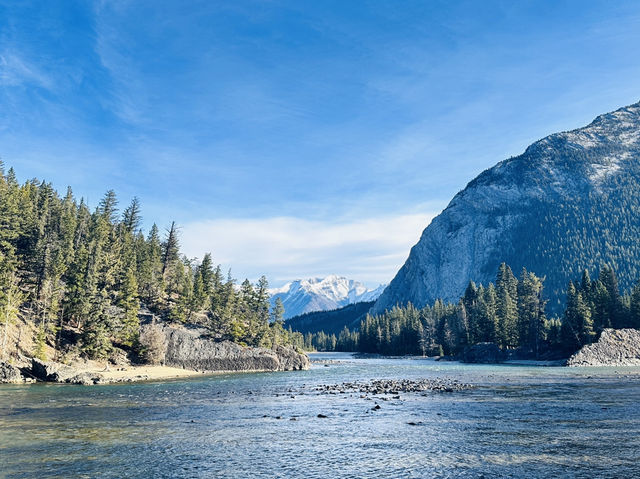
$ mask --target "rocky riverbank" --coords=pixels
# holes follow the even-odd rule
[[[155,365],[124,365],[112,366],[91,361],[67,364],[51,361],[44,361],[34,358],[23,358],[16,364],[0,361],[0,383],[49,382],[88,385],[151,380],[160,380],[226,372],[274,371],[289,371],[309,369],[309,358],[289,347],[279,346],[273,349],[245,347],[229,341],[217,342],[206,336],[203,330],[180,327],[160,326],[164,339],[161,364]]]
[[[636,366],[640,365],[640,331],[633,329],[604,329],[598,341],[584,347],[568,359],[567,366],[577,367],[578,366]]]

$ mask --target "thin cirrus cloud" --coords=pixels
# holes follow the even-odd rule
[[[419,214],[371,217],[348,222],[324,222],[292,217],[275,217],[260,219],[245,219],[229,218],[188,223],[182,227],[182,246],[188,257],[201,257],[207,251],[212,252],[215,261],[225,267],[233,266],[233,276],[239,279],[249,278],[254,279],[267,272],[272,285],[276,286],[294,278],[320,276],[336,273],[357,279],[365,278],[370,285],[389,282],[406,257],[411,246],[417,242],[421,232],[435,215],[432,211]]]

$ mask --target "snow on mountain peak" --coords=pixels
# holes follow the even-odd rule
[[[298,279],[290,282],[279,288],[270,289],[272,305],[276,299],[280,298],[285,308],[285,319],[308,312],[336,309],[354,303],[364,301],[373,301],[379,296],[386,285],[381,285],[374,289],[369,289],[362,283],[335,274],[322,278]]]

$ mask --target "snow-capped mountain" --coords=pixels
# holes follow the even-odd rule
[[[583,268],[595,273],[605,262],[615,266],[621,290],[629,289],[640,277],[640,110],[639,103],[599,116],[588,126],[571,131],[553,134],[529,146],[523,154],[503,161],[479,175],[454,197],[445,210],[428,225],[403,266],[372,308],[372,313],[379,313],[396,305],[409,303],[421,307],[439,298],[457,302],[470,280],[486,285],[494,280],[500,262],[509,264],[517,276],[523,268],[545,277],[544,292],[548,301],[548,312],[557,313],[562,310],[568,282],[579,278]]]
[[[308,312],[330,310],[338,308],[354,303],[364,301],[374,301],[379,297],[386,285],[381,285],[374,289],[369,289],[361,283],[336,275],[331,275],[324,278],[316,278],[292,281],[279,288],[270,290],[271,296],[271,305],[275,303],[276,299],[280,297],[285,309],[285,318],[290,318]]]

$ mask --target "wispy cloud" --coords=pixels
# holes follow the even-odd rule
[[[4,51],[0,56],[0,83],[3,87],[12,86],[18,86],[27,84],[34,86],[50,89],[53,85],[53,80],[34,64],[23,57],[16,52]]]
[[[236,277],[254,279],[267,271],[273,284],[278,284],[291,279],[338,273],[372,284],[390,281],[408,255],[410,247],[417,242],[422,231],[435,215],[434,211],[419,214],[372,217],[341,223],[308,220],[291,217],[276,217],[261,219],[222,219],[189,223],[182,228],[182,241],[184,250],[188,256],[201,257],[204,252],[211,251],[216,261],[227,267],[231,266]]]

